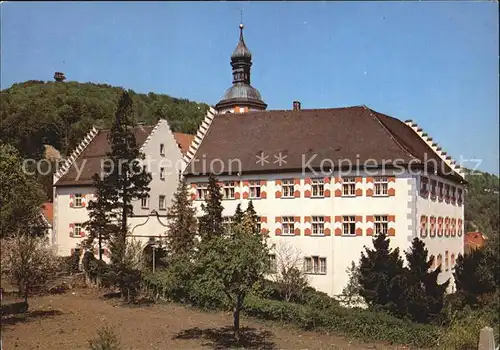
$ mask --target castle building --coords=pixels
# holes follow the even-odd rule
[[[364,246],[371,246],[374,235],[384,231],[390,238],[391,248],[399,248],[401,252],[408,250],[414,237],[419,237],[425,242],[430,254],[435,257],[433,268],[442,265],[441,282],[451,278],[456,257],[463,252],[464,208],[463,204],[465,179],[463,170],[413,120],[405,122],[363,106],[321,109],[302,109],[299,101],[294,101],[292,110],[267,110],[259,92],[250,85],[251,55],[243,39],[243,26],[240,26],[240,39],[231,57],[233,84],[214,108],[209,110],[184,158],[187,165],[184,174],[189,184],[198,215],[202,215],[201,205],[206,197],[208,173],[217,174],[223,193],[224,217],[229,224],[238,203],[245,209],[251,199],[260,218],[261,231],[268,232],[274,260],[280,247],[290,246],[300,252],[304,270],[312,287],[332,295],[339,295],[348,282],[347,270],[353,261],[358,262]],[[449,292],[454,288],[451,282]]]
[[[166,230],[166,213],[177,187],[181,171],[184,167],[183,158],[192,140],[192,135],[171,132],[168,122],[162,119],[154,126],[137,126],[133,130],[136,141],[141,151],[146,155],[143,164],[144,169],[152,174],[152,179],[149,185],[150,189],[149,198],[137,200],[133,203],[133,215],[129,219],[130,234],[145,244],[162,237]],[[111,150],[108,140],[109,130],[98,130],[93,128],[81,142],[73,153],[58,172],[54,174],[53,187],[54,194],[53,209],[53,228],[51,240],[52,244],[56,246],[58,255],[67,256],[78,250],[83,253],[80,245],[87,235],[84,223],[90,219],[87,208],[88,204],[94,197],[95,188],[93,184],[92,176],[102,170],[106,155]],[[109,250],[104,248],[104,256],[109,258]],[[93,253],[97,253],[97,242]]]

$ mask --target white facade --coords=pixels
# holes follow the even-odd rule
[[[133,203],[134,216],[128,219],[130,232],[139,240],[145,243],[152,237],[165,235],[166,213],[178,184],[180,173],[183,169],[183,155],[166,120],[160,120],[142,146],[141,151],[145,154],[146,158],[143,163],[152,175],[152,180],[150,184],[150,197],[144,207],[140,199]],[[89,202],[94,198],[94,187],[87,185],[57,186],[57,180],[61,177],[59,173],[54,185],[54,230],[52,242],[57,248],[58,255],[67,256],[71,254],[73,250],[78,247],[85,238],[85,228],[82,236],[74,236],[75,228],[89,219],[87,207]],[[164,196],[164,203],[160,208],[160,196]],[[105,250],[105,256],[109,252]]]
[[[256,212],[261,218],[261,229],[269,232],[269,246],[282,244],[291,245],[301,252],[303,258],[311,257],[326,258],[326,270],[309,274],[309,282],[311,286],[332,296],[340,294],[348,281],[346,270],[350,267],[352,260],[358,263],[364,246],[372,246],[372,236],[375,231],[375,218],[387,219],[387,229],[391,243],[391,248],[399,247],[401,254],[409,248],[414,237],[420,236],[418,221],[419,215],[447,215],[463,221],[463,207],[449,203],[431,203],[429,199],[420,198],[419,191],[420,175],[405,173],[396,175],[390,173],[381,174],[369,173],[353,174],[354,186],[354,196],[344,196],[343,184],[346,179],[345,175],[336,173],[326,176],[314,176],[310,174],[292,173],[269,174],[241,176],[219,176],[220,183],[235,182],[235,199],[223,199],[223,216],[233,216],[238,202],[245,210],[251,197],[249,186],[254,182],[260,185],[260,198],[252,198]],[[463,238],[457,235],[453,237],[424,239],[431,255],[443,254],[447,250],[456,254],[463,252]],[[208,177],[188,177],[188,181],[191,185],[191,193],[199,216],[203,214],[201,210],[200,188],[208,181]],[[387,187],[384,195],[376,196],[374,179],[380,179],[377,175],[388,177]],[[313,197],[312,181],[315,177],[323,180],[323,197]],[[344,217],[354,217],[354,235],[344,234]],[[284,231],[283,218],[293,218],[294,234],[286,235]],[[315,235],[313,231],[313,221],[323,220],[323,235]],[[293,185],[293,195],[285,199],[290,192],[284,188],[285,180],[290,180]],[[443,269],[441,280],[448,278],[452,271]]]

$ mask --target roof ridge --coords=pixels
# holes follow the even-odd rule
[[[372,118],[374,118],[377,122],[382,128],[390,137],[392,140],[401,150],[414,159],[419,159],[413,155],[405,146],[394,137],[393,133],[389,131],[376,115],[373,114],[373,112],[377,113],[379,112],[374,111],[365,105],[363,105],[363,108],[367,110]],[[400,120],[396,118],[395,118],[393,119]]]
[[[65,174],[66,174],[69,169],[74,163],[86,148],[100,131],[93,125],[91,129],[76,148],[68,159],[66,159],[61,168],[54,174],[53,179],[53,185],[55,185],[60,178]]]
[[[463,168],[450,156],[435,142],[433,142],[433,138],[429,136],[427,132],[424,132],[422,128],[416,123],[411,120],[408,120],[402,123],[411,129],[419,136],[421,140],[425,142],[432,151],[446,164],[465,181],[465,172]]]
[[[167,120],[162,118],[160,118],[154,126],[152,130],[151,130],[146,138],[142,144],[139,150],[141,152],[143,152],[144,148],[151,138],[155,133],[158,129],[161,123],[166,122],[169,130],[170,130],[170,127]],[[172,131],[172,137],[174,137]],[[138,126],[141,127],[141,125]]]
[[[200,147],[202,142],[209,130],[210,126],[211,126],[216,114],[217,114],[214,108],[210,107],[204,119],[198,128],[197,133],[195,134],[190,146],[183,158],[185,166],[187,168],[196,155]]]

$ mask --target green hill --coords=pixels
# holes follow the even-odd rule
[[[489,236],[499,234],[500,218],[499,220],[500,202],[499,196],[500,190],[500,180],[497,175],[476,171],[472,175],[469,170],[466,178],[468,182],[465,204],[465,231],[480,231]]]
[[[107,127],[113,118],[117,102],[122,89],[105,84],[70,82],[59,82],[27,81],[27,82],[15,84],[9,88],[1,91],[0,120],[0,136],[2,141],[12,144],[27,158],[38,158],[42,155],[44,144],[52,145],[64,156],[71,152],[92,126]],[[163,94],[141,94],[130,91],[133,97],[137,121],[152,125],[161,118],[167,119],[174,131],[189,133],[194,133],[205,115],[208,108],[207,104],[194,102],[184,99],[179,99]]]

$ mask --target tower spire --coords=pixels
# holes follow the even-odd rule
[[[233,86],[226,91],[223,98],[215,107],[219,110],[226,110],[232,106],[235,105],[242,108],[247,107],[256,110],[261,110],[265,109],[267,105],[262,100],[259,92],[250,85],[250,74],[252,63],[252,55],[250,51],[247,47],[244,40],[243,34],[244,24],[243,26],[242,10],[241,12],[241,21],[239,26],[240,34],[238,43],[231,56],[231,61],[233,80]]]

